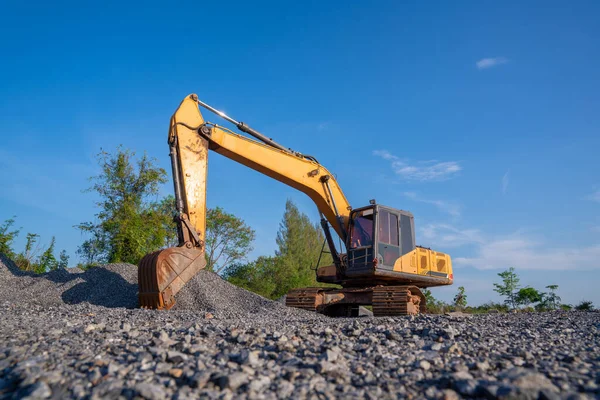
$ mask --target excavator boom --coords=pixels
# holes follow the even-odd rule
[[[171,119],[168,139],[172,166],[174,189],[178,214],[179,246],[149,254],[142,259],[139,266],[139,280],[140,284],[139,301],[143,307],[163,309],[173,307],[175,294],[200,270],[206,267],[204,240],[206,221],[206,185],[209,149],[307,194],[315,203],[324,218],[342,239],[346,239],[351,208],[339,185],[331,173],[312,157],[287,149],[243,124],[236,121],[198,100],[197,95],[191,94],[184,99]],[[261,142],[233,132],[215,124],[206,123],[199,109],[199,104],[210,109],[237,125],[240,130],[257,137]]]

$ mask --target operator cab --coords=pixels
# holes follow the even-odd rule
[[[409,212],[375,204],[370,206],[361,208],[352,211],[351,216],[347,246],[348,265],[345,273],[349,276],[355,276],[373,273],[373,269],[393,271],[394,264],[399,257],[415,249],[414,216]]]

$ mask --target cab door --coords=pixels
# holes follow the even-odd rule
[[[377,215],[377,245],[378,259],[381,266],[378,266],[378,268],[393,270],[394,262],[400,257],[401,253],[399,238],[399,215],[383,208],[380,208]]]

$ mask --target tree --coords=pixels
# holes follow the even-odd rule
[[[454,298],[454,305],[458,308],[463,308],[467,306],[467,297],[465,293],[465,289],[462,285],[458,288],[458,292]]]
[[[278,298],[285,294],[292,288],[320,285],[316,280],[315,269],[322,265],[332,264],[332,257],[328,254],[323,254],[317,266],[324,240],[324,236],[319,225],[312,223],[307,215],[300,212],[296,205],[289,199],[286,203],[286,209],[279,228],[276,241],[278,248],[276,252],[277,262],[277,267],[274,278],[276,287],[273,297]]]
[[[66,250],[62,250],[60,253],[59,257],[58,268],[65,269],[63,268],[68,268],[69,257],[67,254]]]
[[[10,258],[14,258],[14,252],[12,248],[12,244],[14,240],[18,235],[20,231],[19,229],[15,230],[10,230],[13,225],[15,221],[13,217],[5,221],[0,227],[0,253],[5,255]]]
[[[502,279],[502,284],[494,283],[494,290],[502,296],[506,297],[505,302],[508,305],[513,309],[515,309],[517,304],[516,299],[516,295],[515,291],[519,288],[519,279],[515,271],[512,267],[507,270],[498,274]]]
[[[259,294],[267,298],[276,299],[275,294],[276,284],[274,280],[277,267],[277,261],[275,257],[267,257],[261,256],[252,262],[243,264],[239,263],[232,264],[227,267],[225,271],[224,276],[230,283]]]
[[[533,303],[539,303],[542,299],[542,295],[535,289],[531,287],[526,287],[520,289],[517,293],[515,299],[516,303],[523,306],[527,308]]]
[[[100,209],[95,222],[84,222],[77,226],[81,231],[90,236],[79,248],[78,252],[88,263],[99,262],[127,262],[137,264],[144,255],[165,246],[168,237],[167,230],[163,222],[165,217],[161,215],[156,204],[149,201],[149,197],[158,195],[159,185],[166,182],[166,171],[155,165],[156,160],[148,158],[145,154],[135,163],[135,153],[119,147],[114,155],[104,151],[99,152],[97,159],[102,172],[97,176],[91,178],[94,183],[87,191],[96,193],[99,197],[97,205]]]
[[[542,293],[541,309],[550,310],[554,310],[558,309],[561,302],[561,298],[556,294],[556,290],[558,289],[559,285],[549,285],[545,287],[551,291],[548,293]]]
[[[589,311],[594,310],[594,306],[592,302],[584,300],[574,307],[576,309],[574,310],[585,311]]]
[[[253,248],[252,243],[255,237],[255,233],[253,229],[246,225],[244,221],[232,214],[226,212],[220,207],[207,210],[205,243],[207,263],[206,269],[219,273],[233,263],[243,260]]]
[[[175,219],[178,214],[176,207],[176,201],[174,195],[168,195],[159,202],[152,203],[151,207],[157,218],[159,223],[160,223],[165,231],[165,240],[164,247],[173,247],[178,245],[178,237],[177,226]]]

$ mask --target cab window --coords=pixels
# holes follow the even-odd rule
[[[354,214],[351,226],[350,239],[350,248],[354,249],[359,247],[372,246],[373,228],[373,209],[366,209],[358,212]]]
[[[398,216],[389,212],[385,210],[380,210],[378,215],[379,221],[379,242],[395,246],[399,246],[398,227]]]

